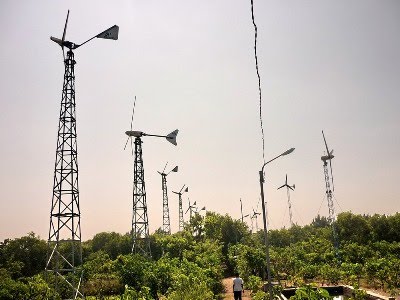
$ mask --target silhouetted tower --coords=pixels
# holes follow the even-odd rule
[[[327,152],[327,155],[322,156],[321,159],[323,161],[323,165],[325,181],[326,193],[329,213],[328,220],[332,228],[335,249],[337,257],[339,257],[339,251],[338,253],[339,245],[338,237],[337,233],[335,221],[336,221],[336,217],[334,209],[333,200],[334,183],[333,178],[332,163],[331,161],[334,157],[333,150],[329,151],[323,130],[322,133]],[[329,168],[330,169],[331,178],[329,176]],[[331,181],[332,183],[332,190],[331,187]],[[328,166],[328,160],[329,162],[329,167]]]
[[[142,142],[140,137],[136,137],[134,142],[135,146],[134,175],[133,200],[132,234],[133,241],[132,248],[132,253],[140,253],[149,256],[151,256],[149,233],[148,215],[147,211],[146,194],[142,153]]]
[[[167,234],[171,234],[170,221],[169,206],[168,202],[167,181],[166,179],[169,174],[169,173],[174,172],[178,172],[178,166],[174,167],[171,171],[165,174],[165,170],[168,163],[167,163],[164,168],[165,169],[161,172],[157,172],[162,176],[162,181],[163,201],[163,222],[162,231]]]
[[[287,195],[289,210],[290,225],[292,226],[294,225],[292,215],[291,203],[290,194],[290,190],[294,191],[295,185],[291,186],[287,184],[287,173],[286,175],[285,184],[278,188],[278,190],[284,187],[288,188],[287,189]]]
[[[179,197],[179,231],[182,231],[184,228],[183,208],[182,205],[182,194],[189,191],[187,186],[185,190],[184,191],[185,185],[183,185],[183,186],[179,192],[174,192],[173,190],[173,193],[177,194]]]
[[[82,274],[81,268],[82,260],[79,190],[78,182],[77,140],[76,125],[75,80],[74,67],[75,63],[73,50],[88,42],[96,37],[116,40],[118,36],[118,26],[115,25],[98,35],[79,45],[65,40],[69,11],[68,12],[62,39],[51,37],[50,39],[62,47],[65,68],[58,131],[52,201],[51,205],[47,260],[45,269],[48,274],[53,274],[54,278],[49,282],[54,283],[55,290],[62,297],[75,298],[84,296],[81,290]],[[60,282],[65,282],[69,291],[61,292]],[[65,59],[64,46],[69,50]]]
[[[132,237],[132,253],[138,253],[146,256],[151,257],[151,253],[149,235],[149,228],[146,195],[143,161],[142,150],[142,142],[141,138],[146,136],[159,137],[165,137],[172,145],[177,145],[176,138],[179,130],[175,130],[167,135],[160,135],[148,134],[141,131],[133,131],[133,124],[135,110],[136,97],[133,107],[130,130],[125,132],[128,137],[124,148],[125,150],[129,140],[131,141],[131,148],[132,146],[132,139],[135,138],[134,145],[135,143],[134,158],[134,178],[133,197],[132,230],[131,229]]]

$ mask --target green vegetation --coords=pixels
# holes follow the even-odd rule
[[[253,299],[266,299],[266,295],[261,288],[266,266],[265,250],[262,231],[251,234],[247,226],[238,220],[209,211],[206,216],[195,215],[182,232],[167,236],[158,231],[151,236],[151,245],[153,257],[151,259],[130,253],[131,239],[129,234],[109,233],[104,232],[96,234],[92,239],[83,243],[83,261],[84,279],[83,290],[88,299],[152,299],[175,300],[220,299],[223,292],[221,279],[238,271],[244,279],[247,288],[253,290]],[[356,215],[349,212],[339,214],[336,225],[340,242],[339,256],[336,255],[333,246],[331,229],[325,217],[317,216],[311,224],[302,227],[296,225],[288,229],[273,230],[269,232],[272,278],[283,285],[302,286],[292,299],[327,299],[324,290],[310,288],[311,283],[326,284],[346,283],[358,287],[366,286],[383,289],[394,295],[398,293],[400,285],[400,213],[391,216],[379,215]],[[30,232],[27,236],[11,240],[7,239],[0,243],[0,299],[60,299],[63,295],[56,295],[53,289],[51,277],[46,279],[44,272],[47,249],[46,242]],[[361,290],[357,290],[353,299],[361,299],[365,296]]]

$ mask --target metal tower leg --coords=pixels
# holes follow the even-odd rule
[[[171,234],[170,223],[170,219],[168,201],[167,184],[166,178],[167,174],[163,173],[162,174],[162,181],[163,201],[163,226],[162,228],[163,232],[167,234]]]
[[[139,253],[147,256],[151,256],[149,233],[148,219],[146,197],[146,191],[145,186],[143,162],[142,155],[142,142],[139,136],[135,140],[135,150],[134,173],[133,202],[133,207],[132,230],[133,241],[132,252],[135,253]]]
[[[330,181],[327,161],[324,161],[324,171],[326,187],[326,192],[328,205],[329,215],[328,220],[332,228],[334,243],[334,245],[337,257],[339,257],[338,251],[339,245],[337,232],[335,223],[336,219],[333,202],[332,196],[332,192],[330,186]]]
[[[182,231],[184,228],[184,220],[183,215],[182,198],[182,193],[179,193],[179,231]]]
[[[59,120],[57,145],[53,187],[53,192],[50,216],[50,224],[48,240],[48,248],[47,261],[45,269],[48,275],[53,274],[55,289],[60,294],[60,285],[66,286],[70,290],[70,294],[60,296],[75,299],[78,297],[84,297],[80,289],[82,275],[82,271],[79,269],[82,263],[81,229],[80,224],[80,214],[78,180],[77,143],[75,101],[75,85],[74,64],[75,66],[74,53],[68,50],[67,57],[64,62],[65,66],[65,70],[61,106]]]

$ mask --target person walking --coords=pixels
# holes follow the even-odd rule
[[[236,272],[235,277],[233,280],[233,287],[234,299],[237,300],[242,300],[243,286],[243,280],[239,277],[239,273],[237,273]]]

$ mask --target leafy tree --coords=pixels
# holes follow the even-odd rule
[[[17,278],[21,276],[25,276],[27,277],[35,275],[44,270],[46,261],[47,246],[46,242],[42,240],[32,232],[26,236],[12,240],[7,239],[2,243],[0,245],[0,268],[5,268],[11,271],[13,278]]]

